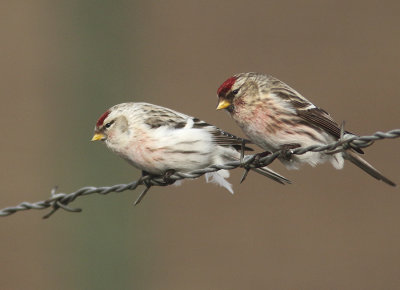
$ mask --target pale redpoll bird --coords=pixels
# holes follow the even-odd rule
[[[145,103],[122,103],[112,107],[103,114],[98,120],[95,127],[95,133],[91,141],[104,140],[106,146],[134,166],[142,170],[145,174],[158,175],[163,175],[170,171],[187,172],[208,167],[212,165],[220,165],[232,161],[240,159],[240,154],[242,139],[221,130],[200,120],[161,106]],[[233,194],[233,190],[230,183],[224,179],[230,176],[228,170],[220,170],[215,172],[205,173],[206,181],[215,183],[225,188]],[[268,168],[264,167],[252,169],[257,172],[283,184],[291,182],[289,180]]]
[[[326,111],[317,107],[292,88],[274,77],[258,73],[240,73],[226,80],[219,88],[217,92],[219,100],[217,109],[226,109],[252,142],[264,149],[273,152],[281,149],[286,150],[314,145],[326,145],[339,140],[341,133],[341,128]],[[300,155],[293,155],[289,158],[284,156],[279,158],[288,169],[297,169],[301,163],[307,163],[313,166],[329,160],[336,169],[342,169],[344,164],[344,157],[375,178],[395,187],[393,182],[387,178],[354,152],[363,153],[359,148],[353,148],[345,154],[341,152],[334,154],[329,154],[321,152],[310,152]],[[355,136],[346,131],[343,137]]]

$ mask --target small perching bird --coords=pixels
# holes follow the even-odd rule
[[[163,176],[171,172],[187,172],[205,168],[211,165],[221,165],[231,161],[239,160],[243,139],[239,138],[205,122],[167,108],[147,103],[135,103],[131,102],[115,105],[105,112],[98,120],[95,127],[95,133],[91,141],[104,141],[107,147],[137,168],[141,169],[146,174]],[[206,181],[218,184],[233,193],[231,184],[224,179],[229,177],[229,170],[220,170],[215,172],[205,173]],[[289,180],[268,168],[253,168],[252,170],[283,184],[291,182]]]
[[[349,132],[345,132],[341,137],[341,128],[327,112],[313,104],[296,91],[283,82],[271,76],[258,73],[252,72],[248,73],[241,73],[227,79],[219,88],[217,92],[219,101],[216,109],[226,109],[250,140],[265,150],[273,152],[280,150],[289,150],[299,147],[305,147],[313,145],[324,145],[354,136]],[[303,162],[314,166],[329,160],[336,169],[342,169],[344,164],[344,157],[375,178],[392,186],[396,184],[384,176],[370,164],[359,156],[356,152],[363,153],[361,149],[354,147],[344,152],[308,152],[301,155],[281,156],[280,160],[288,169],[297,169]]]

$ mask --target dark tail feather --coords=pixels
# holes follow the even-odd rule
[[[350,161],[370,175],[378,180],[381,180],[387,184],[392,186],[396,186],[396,184],[395,183],[384,176],[376,169],[364,159],[352,152],[347,151],[344,155],[344,158]]]
[[[291,181],[287,179],[279,174],[272,170],[267,167],[262,167],[264,168],[254,168],[250,169],[262,175],[270,178],[282,184],[291,184]]]

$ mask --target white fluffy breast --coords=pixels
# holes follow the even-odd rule
[[[214,157],[215,149],[211,134],[204,130],[194,129],[185,127],[178,129],[165,126],[154,129],[136,130],[134,137],[126,149],[126,156],[135,166],[152,173],[160,174],[169,169],[173,169],[183,172],[191,171],[198,168],[203,168],[211,164]]]

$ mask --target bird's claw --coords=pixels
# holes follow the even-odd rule
[[[294,153],[293,149],[297,148],[301,146],[300,144],[285,144],[280,147],[280,158],[288,161],[292,158],[291,157]]]
[[[173,169],[170,169],[166,171],[162,176],[162,178],[165,184],[165,186],[170,185],[174,183],[175,183],[176,180],[172,179],[171,180],[171,176],[177,171]]]

